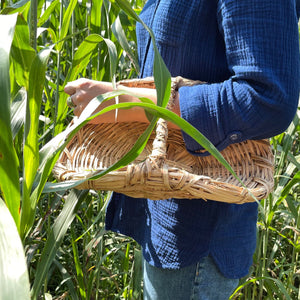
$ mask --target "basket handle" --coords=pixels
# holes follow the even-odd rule
[[[160,164],[166,159],[167,148],[168,130],[167,122],[164,118],[159,118],[156,125],[156,133],[155,138],[153,142],[153,146],[151,155],[148,157],[150,157],[153,162],[153,160]],[[167,107],[167,109],[172,110],[174,105],[174,101],[176,94],[178,90],[178,85],[179,79],[182,77],[176,77],[171,79],[171,92],[169,101]]]
[[[156,161],[160,160],[164,160],[166,157],[167,148],[166,150],[167,145],[168,133],[167,121],[161,118],[159,118],[156,125],[156,133],[155,138],[153,142],[153,147],[151,155],[149,157]]]
[[[157,121],[155,138],[153,142],[153,149],[150,157],[158,162],[158,160],[162,161],[166,159],[167,148],[168,130],[167,121],[161,118]],[[181,86],[191,86],[199,84],[203,84],[205,82],[199,81],[186,79],[182,77],[178,76],[171,78],[171,93],[169,102],[167,106],[168,110],[172,110],[174,106],[174,102],[176,94]]]

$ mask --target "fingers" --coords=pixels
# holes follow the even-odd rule
[[[67,98],[67,104],[70,108],[74,108],[74,113],[77,117],[81,112],[82,110],[81,106],[86,104],[84,103],[89,100],[86,96],[87,90],[87,86],[90,82],[90,80],[83,78],[81,78],[74,81],[68,82],[64,88],[65,92],[71,96]]]
[[[82,106],[81,105],[77,105],[76,107],[75,105],[73,112],[75,116],[79,117],[83,110]]]
[[[70,95],[72,95],[76,92],[76,88],[73,86],[67,84],[64,88],[64,92]]]
[[[67,105],[72,109],[75,116],[79,117],[83,110],[86,105],[78,101],[77,98],[73,97],[76,95],[74,93],[74,95],[67,98]]]
[[[77,79],[76,81],[68,82],[64,88],[65,93],[69,94],[70,95],[71,95],[75,94],[77,89],[79,88],[79,83],[78,85]]]
[[[64,90],[67,94],[72,95],[76,93],[76,91],[81,90],[83,89],[85,85],[86,85],[91,81],[85,78],[81,78],[74,81],[68,82],[64,88]]]
[[[83,102],[78,99],[78,95],[76,93],[71,96],[67,98],[67,105],[72,109],[75,116],[79,117],[82,112],[84,108],[88,103]]]
[[[93,98],[97,96],[113,90],[111,82],[102,82],[88,79],[84,78],[81,78],[74,81],[67,83],[65,87],[64,86],[64,91],[70,96],[67,100],[67,105],[71,108],[73,108],[73,112],[75,116],[79,117],[84,109]]]

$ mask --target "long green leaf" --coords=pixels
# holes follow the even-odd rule
[[[231,296],[229,299],[234,299],[234,295],[240,290],[246,286],[250,284],[255,284],[260,280],[266,280],[275,282],[279,289],[281,293],[281,295],[284,295],[286,300],[292,300],[286,289],[281,281],[275,278],[267,277],[257,277],[246,281],[244,284],[239,286]]]
[[[135,21],[140,22],[141,22],[141,20],[134,10],[133,10],[131,5],[128,1],[124,0],[110,0],[110,2],[115,3],[128,15],[134,19]]]
[[[134,262],[133,281],[133,295],[135,299],[140,299],[142,291],[141,290],[143,275],[142,268],[143,270],[142,263],[142,254],[140,249],[134,248]]]
[[[15,223],[9,211],[1,198],[0,199],[0,270],[0,299],[7,300],[5,299],[14,300],[30,300],[30,292],[29,281],[24,251]]]
[[[123,49],[127,54],[138,74],[139,72],[139,66],[138,59],[133,52],[130,47],[124,31],[119,17],[118,16],[112,26],[112,30],[118,41],[122,47]]]
[[[26,108],[25,133],[25,141],[23,153],[24,160],[23,177],[23,197],[21,215],[21,236],[24,236],[31,226],[34,220],[33,216],[34,216],[36,204],[38,199],[30,199],[31,190],[37,170],[39,166],[39,153],[38,138],[39,120],[45,76],[47,62],[52,48],[45,48],[37,54],[32,64],[29,79],[29,86],[27,103]]]
[[[152,40],[154,52],[154,59],[153,74],[156,87],[157,97],[157,105],[165,108],[168,103],[170,98],[171,84],[171,76],[159,52],[155,41],[155,37],[152,31],[139,17],[135,12],[127,1],[123,0],[115,0],[111,2],[116,2],[119,6],[122,9],[135,20],[138,22],[140,22],[149,33]]]
[[[77,0],[70,0],[68,6],[68,7],[63,17],[63,22],[62,27],[59,34],[59,38],[58,40],[60,41],[56,46],[57,51],[61,51],[61,50],[63,46],[63,41],[62,41],[66,36],[68,31],[71,18],[73,12],[77,3]]]
[[[27,94],[25,88],[21,88],[18,92],[13,101],[11,105],[11,125],[13,137],[14,139],[20,129],[24,124],[25,120],[26,108],[26,104]]]
[[[81,266],[80,261],[78,250],[78,247],[76,243],[76,235],[73,228],[71,226],[71,243],[73,251],[74,262],[76,271],[76,276],[79,288],[80,295],[82,299],[86,299],[86,289],[84,279],[84,274]]]
[[[288,183],[288,185],[287,183],[281,193],[281,195],[279,199],[280,201],[283,197],[284,199],[288,194],[293,186],[298,185],[299,185],[300,181],[300,170],[299,170]]]
[[[20,202],[19,182],[18,165],[18,161],[13,144],[11,126],[10,97],[9,57],[9,53],[13,38],[14,31],[17,19],[17,14],[12,15],[0,15],[0,80],[0,103],[1,107],[0,112],[0,126],[1,130],[0,137],[0,189],[3,193],[3,197],[15,221],[18,229],[20,220],[19,212]]]
[[[284,141],[283,146],[278,164],[276,169],[276,173],[279,174],[282,172],[282,169],[286,160],[286,158],[292,146],[293,140],[293,138],[291,138],[295,135],[296,131],[298,125],[299,127],[299,118],[297,114],[296,114],[293,119],[293,120],[286,131],[284,137]]]
[[[54,259],[53,262],[55,265],[59,270],[63,279],[64,284],[66,284],[68,289],[69,295],[70,296],[72,300],[79,300],[78,296],[77,296],[75,287],[72,281],[72,277],[71,276],[66,269],[58,260]]]
[[[242,183],[239,177],[237,176],[232,168],[222,155],[208,139],[194,127],[185,120],[174,113],[165,108],[159,107],[155,105],[147,103],[122,103],[116,104],[103,109],[100,113],[95,115],[102,114],[111,110],[119,108],[126,108],[126,109],[137,106],[142,107],[149,112],[157,117],[162,118],[175,124],[188,134],[197,142],[203,147],[221,163],[225,167],[226,167],[239,182]]]
[[[18,16],[16,28],[11,51],[11,57],[14,67],[14,76],[16,81],[19,85],[25,87],[28,91],[29,79],[29,74],[32,63],[36,54],[33,48],[30,46],[29,31],[27,23],[21,16]]]
[[[21,11],[23,10],[25,6],[29,6],[30,4],[30,0],[21,0],[14,3],[13,4],[11,0],[11,3],[7,6],[5,7],[3,11],[2,10],[3,15],[8,14],[16,13]]]
[[[38,26],[42,26],[49,18],[53,12],[59,4],[60,0],[56,0],[52,1],[48,8],[44,11],[43,15],[38,19],[38,23],[37,24]]]
[[[66,200],[66,202],[60,214],[56,220],[50,233],[47,238],[47,240],[42,252],[37,268],[33,285],[31,293],[33,300],[38,299],[39,293],[43,283],[47,275],[49,269],[55,257],[57,251],[62,242],[65,235],[76,214],[76,213],[82,202],[85,198],[87,194],[87,191],[76,191],[71,191]]]
[[[100,33],[101,21],[101,13],[103,2],[103,0],[97,0],[99,1],[94,1],[90,4],[92,5],[91,10],[90,24],[93,33]]]

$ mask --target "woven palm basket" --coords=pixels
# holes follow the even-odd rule
[[[152,134],[144,150],[135,161],[123,168],[109,173],[100,178],[93,180],[88,180],[95,172],[104,170],[122,158],[132,147],[141,134],[146,130],[148,124],[135,122],[127,123],[93,124],[87,124],[76,134],[64,150],[55,166],[53,172],[58,181],[88,179],[75,188],[80,189],[111,190],[137,198],[148,198],[154,200],[173,198],[188,199],[199,198],[230,203],[243,203],[255,201],[253,196],[259,200],[266,197],[273,190],[273,154],[268,140],[250,140],[240,143],[232,144],[221,152],[224,157],[229,163],[247,188],[242,187],[238,180],[212,156],[201,157],[192,155],[186,150],[180,130],[168,129],[166,120],[159,119],[157,125],[156,132]],[[122,81],[122,85],[149,87],[153,87],[153,83],[149,86],[144,82],[136,81]],[[173,82],[172,88],[175,90],[187,83],[177,78]]]

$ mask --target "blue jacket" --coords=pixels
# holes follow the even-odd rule
[[[269,0],[160,0],[148,0],[140,16],[154,32],[159,50],[172,75],[205,81],[207,84],[180,88],[179,92],[181,115],[207,137],[220,150],[233,143],[249,139],[258,139],[271,137],[285,130],[296,112],[299,94],[299,73],[298,20],[300,0],[273,1]],[[186,266],[195,262],[205,255],[211,255],[224,275],[231,278],[239,278],[248,274],[256,244],[257,203],[238,205],[212,201],[173,199],[158,201],[132,198],[115,193],[107,208],[106,228],[132,237],[142,246],[145,259],[154,266],[165,268],[177,268]],[[137,32],[139,57],[142,77],[152,76],[153,62],[153,50],[148,33],[138,23]],[[183,132],[186,149],[194,155],[200,155],[201,146]]]

